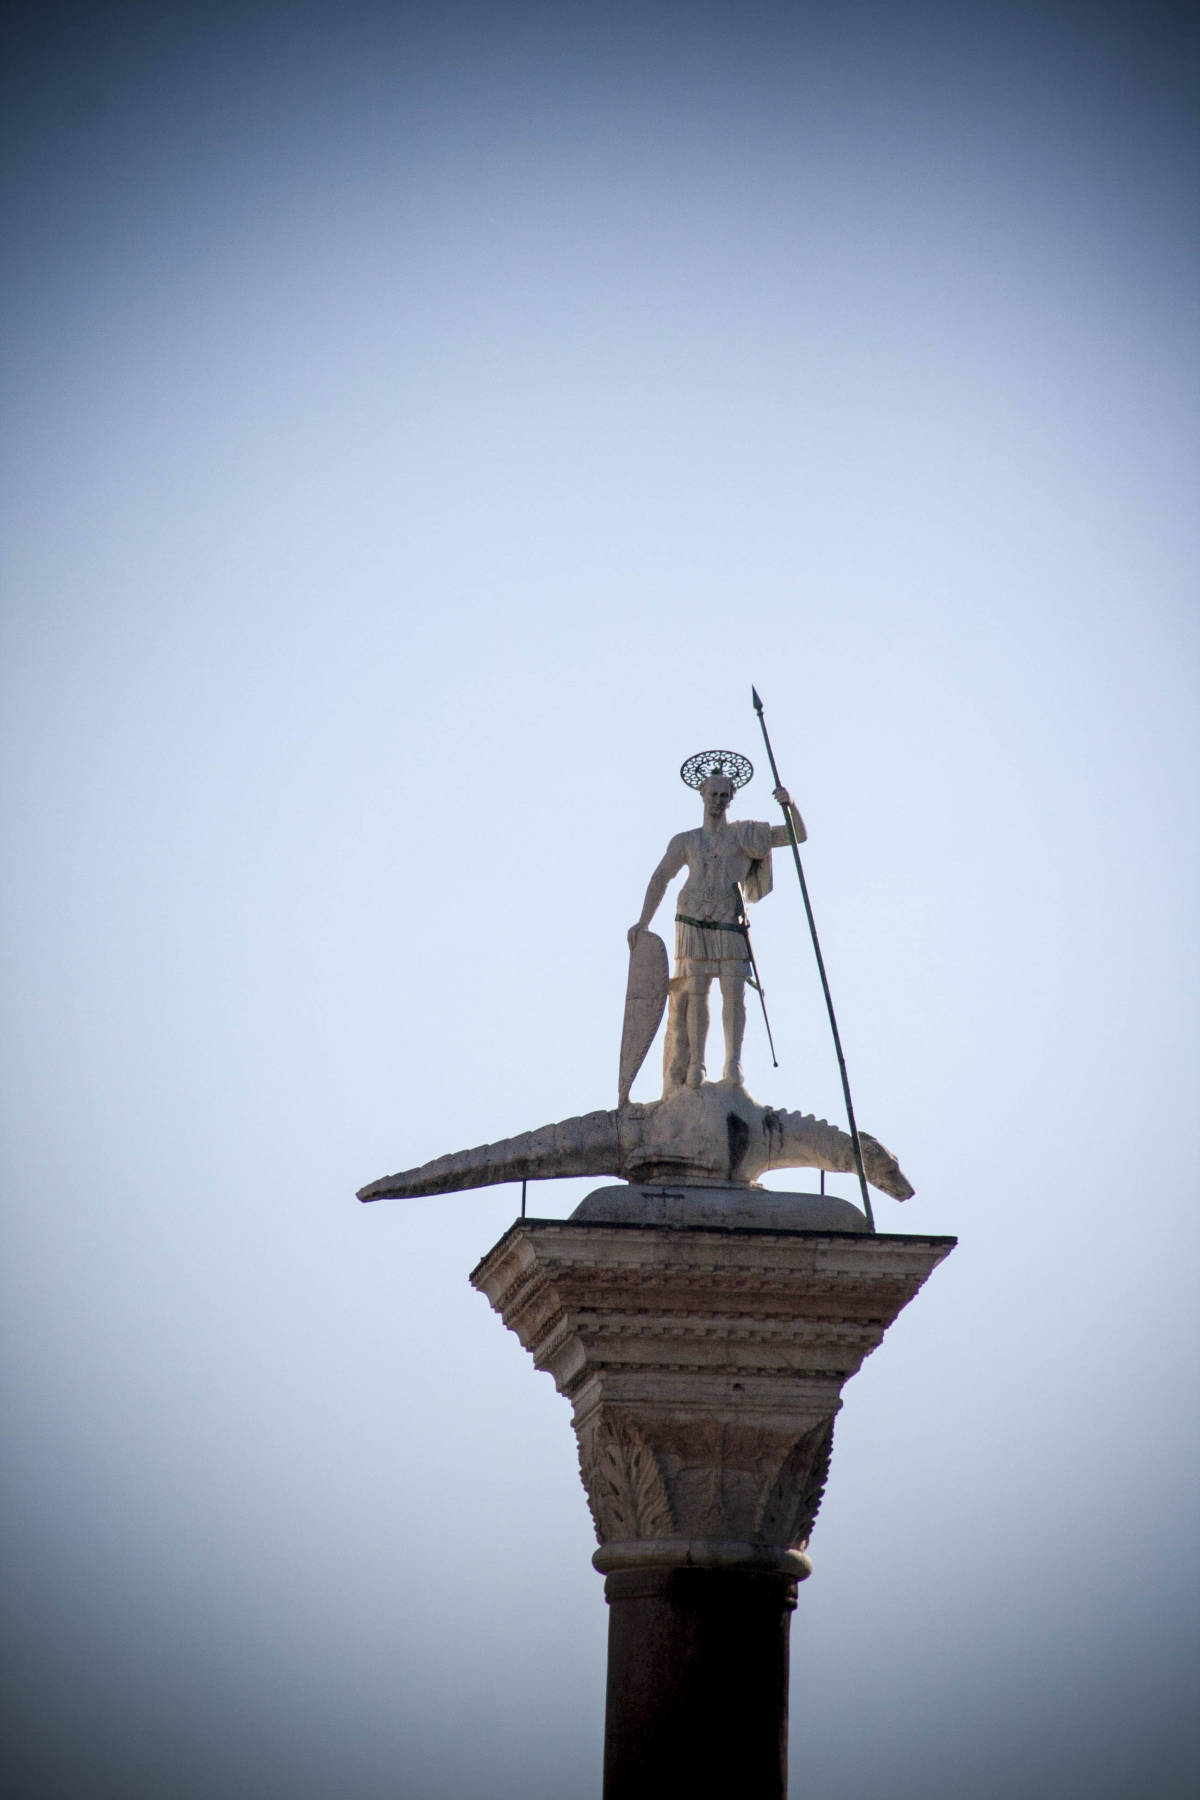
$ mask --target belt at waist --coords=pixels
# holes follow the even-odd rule
[[[744,938],[746,934],[746,928],[740,924],[723,922],[711,920],[702,920],[679,914],[675,914],[676,923],[681,923],[702,930],[715,930],[735,933]]]

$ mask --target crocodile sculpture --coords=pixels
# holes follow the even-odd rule
[[[707,1081],[700,1089],[680,1088],[658,1101],[587,1113],[494,1143],[456,1152],[372,1182],[358,1192],[362,1201],[441,1194],[521,1180],[612,1174],[638,1183],[753,1184],[767,1170],[805,1167],[850,1174],[855,1168],[852,1139],[847,1133],[811,1115],[759,1106],[739,1085]],[[891,1153],[873,1137],[860,1133],[865,1172],[870,1184],[899,1201],[914,1192]]]

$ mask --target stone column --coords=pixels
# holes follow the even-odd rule
[[[757,1195],[755,1190],[632,1188],[590,1197],[571,1221],[519,1220],[470,1277],[573,1406],[582,1477],[600,1545],[593,1563],[605,1576],[610,1618],[604,1800],[656,1800],[691,1783],[751,1800],[782,1800],[786,1787],[788,1633],[797,1584],[811,1572],[807,1543],[824,1489],[842,1388],[956,1240],[866,1233],[853,1207],[828,1230],[830,1208],[824,1197]],[[689,1218],[739,1219],[739,1224],[685,1223]]]
[[[604,1585],[610,1611],[603,1793],[607,1800],[660,1800],[663,1795],[721,1793],[756,1800],[784,1800],[787,1775],[788,1633],[796,1595],[796,1580],[773,1573],[685,1566],[658,1570],[623,1570],[609,1574]]]

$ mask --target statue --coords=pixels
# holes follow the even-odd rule
[[[843,1057],[798,848],[807,836],[802,819],[778,774],[757,693],[753,696],[775,781],[774,796],[784,814],[783,826],[727,819],[732,796],[754,773],[749,760],[734,751],[707,751],[687,759],[679,773],[701,795],[705,809],[701,827],[675,835],[649,881],[640,918],[628,931],[630,958],[616,1109],[591,1112],[496,1143],[454,1153],[371,1183],[358,1193],[362,1201],[459,1191],[504,1182],[586,1175],[616,1175],[635,1185],[671,1183],[746,1191],[769,1169],[804,1167],[858,1175],[867,1228],[874,1229],[867,1182],[901,1201],[914,1192],[890,1150],[856,1127]],[[846,1102],[850,1133],[813,1116],[759,1105],[746,1091],[742,1067],[746,984],[758,984],[744,907],[772,891],[772,849],[791,846],[827,1004]],[[662,1098],[646,1104],[631,1102],[629,1090],[669,1005]],[[721,1082],[704,1079],[710,989],[715,979],[722,995],[725,1057]],[[672,879],[688,870],[677,904],[674,978],[669,979],[666,946],[649,927]]]
[[[696,1090],[703,1084],[709,1017],[709,990],[715,978],[721,991],[725,1050],[723,1081],[739,1088],[744,1085],[741,1057],[745,1025],[745,985],[754,978],[744,904],[761,900],[772,888],[771,849],[790,844],[789,828],[752,821],[731,822],[726,816],[734,793],[754,774],[750,761],[734,752],[706,751],[686,760],[680,778],[699,791],[705,807],[702,826],[673,836],[648,885],[641,915],[627,933],[631,952],[636,950],[638,935],[647,930],[671,880],[686,866],[689,875],[678,897],[676,917],[675,975],[671,985],[664,1062],[664,1095],[685,1084]],[[785,787],[776,787],[774,797],[790,816],[797,843],[807,841],[804,823]]]

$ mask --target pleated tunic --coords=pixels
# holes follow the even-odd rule
[[[676,910],[676,975],[718,977],[733,973],[744,978],[750,974],[745,938],[739,930],[719,929],[737,925],[742,900],[753,903],[771,891],[773,827],[758,821],[728,821],[716,829],[697,828],[677,835],[670,843],[664,863],[669,878],[686,865],[689,874],[678,896]]]

